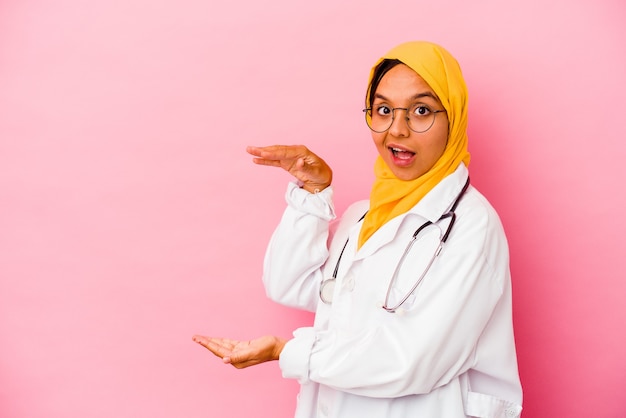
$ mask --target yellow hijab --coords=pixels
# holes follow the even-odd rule
[[[416,179],[408,181],[399,180],[389,169],[380,156],[376,160],[374,168],[375,180],[370,195],[370,208],[366,216],[360,233],[358,245],[359,248],[384,224],[393,218],[406,212],[416,205],[422,198],[444,178],[456,170],[461,161],[468,167],[470,159],[470,155],[467,149],[467,89],[458,63],[450,53],[440,46],[428,42],[416,41],[405,43],[395,47],[380,59],[370,72],[370,84],[377,65],[384,59],[397,59],[412,69],[425,80],[437,95],[446,111],[449,123],[447,144],[443,154],[428,172]],[[365,100],[369,107],[369,96]]]

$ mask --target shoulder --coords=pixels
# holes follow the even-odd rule
[[[486,197],[477,189],[473,186],[470,186],[460,202],[456,211],[458,217],[464,219],[464,222],[477,222],[487,228],[494,228],[502,230],[502,225],[498,214]]]
[[[358,222],[365,214],[369,208],[369,200],[361,200],[351,204],[341,216],[342,221],[354,223]]]
[[[470,186],[463,198],[460,202],[455,212],[457,217],[454,227],[456,237],[450,236],[452,242],[456,241],[472,251],[478,251],[491,263],[495,263],[499,260],[508,262],[508,245],[506,235],[502,224],[498,214],[487,198],[474,187]]]

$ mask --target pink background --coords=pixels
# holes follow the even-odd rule
[[[193,333],[249,338],[270,332],[288,337],[294,327],[311,324],[311,316],[273,304],[265,298],[260,279],[265,244],[282,211],[287,174],[253,165],[244,150],[247,144],[304,143],[326,158],[334,169],[338,210],[368,195],[375,151],[361,113],[369,66],[390,47],[407,40],[428,39],[446,46],[460,61],[470,90],[470,141],[472,181],[498,209],[510,240],[514,291],[514,311],[521,377],[525,388],[524,417],[626,417],[626,319],[625,186],[626,8],[622,1],[410,1],[290,2],[165,0],[88,1],[0,0],[0,416],[4,418],[77,417],[291,417],[298,384],[282,379],[276,363],[242,371],[225,366],[190,340]]]

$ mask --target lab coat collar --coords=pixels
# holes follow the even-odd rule
[[[462,162],[455,171],[446,177],[427,194],[410,210],[392,219],[385,224],[370,237],[357,252],[355,256],[355,260],[367,257],[371,255],[383,246],[387,244],[395,238],[401,225],[405,219],[417,217],[422,219],[422,223],[428,221],[435,223],[450,209],[467,181],[469,173],[467,168]],[[358,227],[352,230],[350,240],[358,240],[358,236],[362,222],[360,222]]]

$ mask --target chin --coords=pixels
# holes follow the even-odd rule
[[[399,180],[406,181],[411,181],[416,179],[422,175],[416,175],[412,173],[403,172],[399,172],[396,170],[392,170],[392,172]]]

